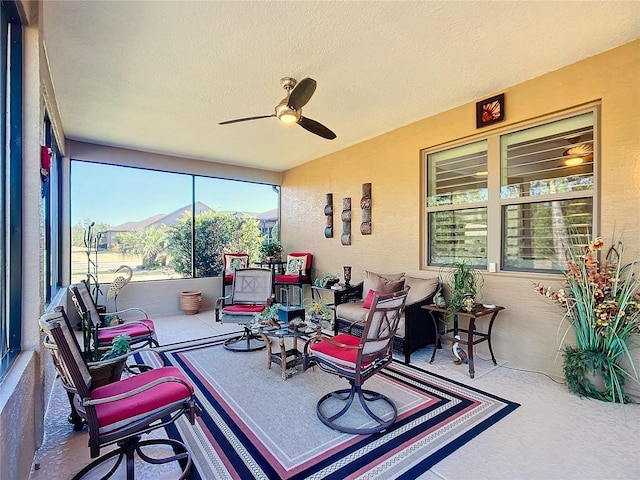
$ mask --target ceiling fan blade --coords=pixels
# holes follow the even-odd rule
[[[301,116],[298,123],[305,129],[310,132],[327,139],[331,140],[336,138],[336,134],[326,127],[318,122],[314,120]]]
[[[265,118],[276,117],[274,116],[276,115],[272,114],[270,115],[266,115],[250,117],[243,118],[231,120],[227,121],[219,122],[219,125],[231,124],[234,123],[252,120]]]
[[[303,106],[307,104],[315,91],[317,85],[316,81],[310,78],[304,78],[293,89],[289,97],[288,106],[298,112]]]

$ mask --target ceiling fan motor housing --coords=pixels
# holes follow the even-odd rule
[[[275,108],[276,117],[282,121],[286,123],[293,123],[298,121],[301,113],[288,106],[288,97],[285,97]]]

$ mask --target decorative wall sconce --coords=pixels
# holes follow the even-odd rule
[[[324,234],[326,238],[333,238],[333,197],[332,193],[326,193],[326,203],[324,209],[324,213],[326,217],[326,225],[325,229]]]
[[[360,204],[362,211],[362,221],[360,229],[362,235],[372,235],[371,210],[371,183],[366,183],[362,185],[362,196]]]
[[[351,245],[351,198],[346,196],[343,200],[343,208],[342,212],[341,217],[343,224],[343,229],[342,233],[341,240],[342,245]]]

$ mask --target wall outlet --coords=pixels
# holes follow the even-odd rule
[[[491,272],[496,272],[497,270],[497,264],[495,263],[489,263],[488,267],[488,271]]]

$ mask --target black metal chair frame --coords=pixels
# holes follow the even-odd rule
[[[370,434],[384,431],[394,423],[397,417],[397,407],[391,399],[380,393],[363,388],[363,383],[393,360],[393,338],[399,322],[400,316],[405,304],[408,288],[406,290],[389,294],[375,294],[361,337],[355,345],[346,345],[331,338],[320,335],[309,340],[304,346],[304,369],[316,365],[323,371],[348,379],[351,388],[338,390],[324,395],[317,404],[316,411],[318,418],[326,425],[335,430],[353,434]],[[347,366],[339,364],[326,357],[313,352],[313,345],[319,342],[327,342],[336,347],[357,351],[355,363]],[[374,426],[363,428],[351,427],[338,422],[350,411],[356,397],[365,413],[376,422]],[[391,415],[389,419],[385,420],[371,410],[369,403],[380,401],[386,404]],[[344,407],[334,414],[329,416],[324,407],[331,398],[345,402]]]

